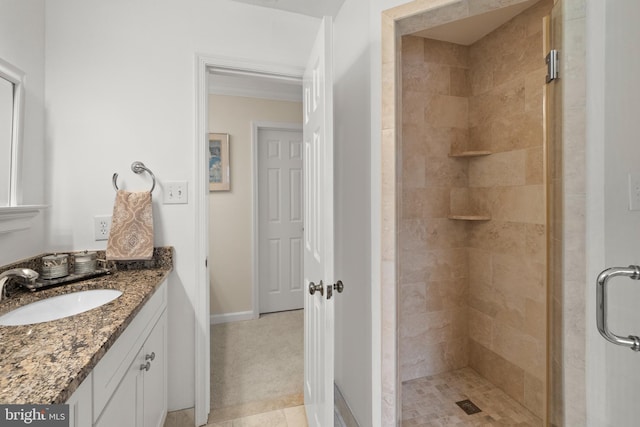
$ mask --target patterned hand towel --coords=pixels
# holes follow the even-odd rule
[[[152,258],[153,252],[153,228],[152,197],[150,192],[128,192],[120,189],[116,195],[113,212],[111,228],[107,245],[106,256],[107,260],[148,260]]]

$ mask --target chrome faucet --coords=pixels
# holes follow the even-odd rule
[[[16,277],[22,278],[25,282],[32,283],[40,276],[37,272],[31,269],[25,268],[14,268],[0,273],[0,302],[4,296],[6,298],[6,290],[5,285],[9,279]]]

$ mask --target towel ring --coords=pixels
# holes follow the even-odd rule
[[[136,161],[131,164],[131,169],[134,173],[139,174],[143,172],[147,172],[151,176],[152,180],[152,185],[150,191],[151,193],[155,189],[156,181],[155,176],[151,170],[146,167],[141,161]],[[118,173],[114,173],[112,179],[113,186],[116,191],[120,190],[119,189],[117,183]]]

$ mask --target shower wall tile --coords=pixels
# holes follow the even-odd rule
[[[450,95],[454,96],[463,97],[468,97],[470,92],[470,86],[468,69],[464,68],[450,67],[450,75],[449,79],[450,83]]]
[[[525,171],[525,184],[544,184],[544,152],[543,147],[535,147],[527,150],[526,149]]]
[[[425,298],[425,308],[427,312],[455,309],[464,309],[467,307],[468,291],[468,287],[466,278],[457,279],[442,281],[430,281],[426,283],[426,296],[428,293],[429,299]]]
[[[426,181],[426,185],[429,187],[435,186],[446,187],[466,187],[468,184],[467,167],[464,163],[455,158],[444,157],[438,159],[430,158],[425,167]]]
[[[519,79],[510,81],[493,88],[489,91],[469,98],[469,126],[474,127],[486,122],[505,117],[511,117],[517,113],[524,111],[525,99],[524,77]],[[516,123],[512,121],[512,125]]]
[[[541,111],[543,104],[543,97],[545,92],[546,82],[546,75],[547,71],[546,67],[539,67],[525,76],[525,111]]]
[[[525,371],[524,374],[524,406],[526,407],[539,417],[542,418],[544,414],[544,405],[545,393],[544,382]]]
[[[426,299],[426,284],[422,281],[417,283],[412,283],[402,284],[400,287],[400,309],[401,313],[426,313],[427,300]]]
[[[425,61],[430,63],[446,65],[450,67],[458,67],[467,68],[469,61],[469,51],[467,47],[462,45],[430,39],[422,39],[424,44],[424,57]]]
[[[422,37],[410,36],[406,36],[402,38],[402,59],[403,63],[403,73],[405,66],[410,66],[416,64],[424,64],[424,45]]]
[[[529,260],[538,262],[542,264],[546,263],[547,252],[546,248],[547,244],[546,227],[541,224],[524,224],[525,232],[525,255]]]
[[[495,118],[489,123],[490,129],[491,141],[490,150],[494,152],[506,151],[541,146],[543,141],[542,111],[529,112],[525,112],[521,110],[514,110],[509,113]]]
[[[522,185],[524,186],[497,187],[489,197],[491,198],[491,213],[492,217],[498,220],[539,224],[544,224],[546,213],[544,207],[544,189],[542,185]]]
[[[485,347],[490,348],[492,340],[494,323],[492,318],[484,313],[473,308],[469,308],[469,336],[474,340]]]
[[[426,98],[424,112],[424,121],[427,125],[438,128],[450,128],[467,129],[469,120],[469,102],[467,98],[456,96],[432,94]]]
[[[475,370],[520,403],[524,405],[524,370],[476,341],[470,336],[469,343],[469,365]]]
[[[526,227],[523,223],[499,221],[499,219],[475,224],[471,227],[469,235],[469,247],[477,249],[484,249],[488,258],[487,262],[490,266],[490,253],[523,254],[525,250],[525,239],[523,239]]]
[[[438,157],[439,162],[445,160],[451,152],[463,151],[467,149],[469,140],[469,130],[465,128],[452,128],[432,127],[425,124],[423,131],[423,143],[425,147],[427,155],[431,157]]]
[[[525,168],[527,153],[523,150],[519,150],[492,154],[488,156],[480,157],[469,162],[469,187],[485,187],[508,186],[524,185],[526,180],[526,172]]]
[[[425,187],[427,188],[408,189],[404,189],[402,193],[402,203],[401,210],[403,219],[430,218],[445,218],[449,215],[450,197],[450,189],[447,187]]]

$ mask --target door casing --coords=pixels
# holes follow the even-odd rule
[[[208,238],[208,224],[209,218],[208,199],[209,192],[207,184],[208,178],[207,158],[208,118],[208,78],[210,69],[219,69],[231,72],[254,74],[279,80],[302,81],[305,68],[257,61],[249,58],[233,58],[213,55],[195,54],[195,67],[196,95],[195,100],[196,122],[195,126],[194,151],[196,168],[192,177],[194,184],[194,210],[196,214],[196,260],[197,258],[195,277],[200,286],[196,286],[194,299],[195,347],[194,369],[195,373],[195,425],[205,425],[210,411],[210,294],[208,260],[209,249]]]

